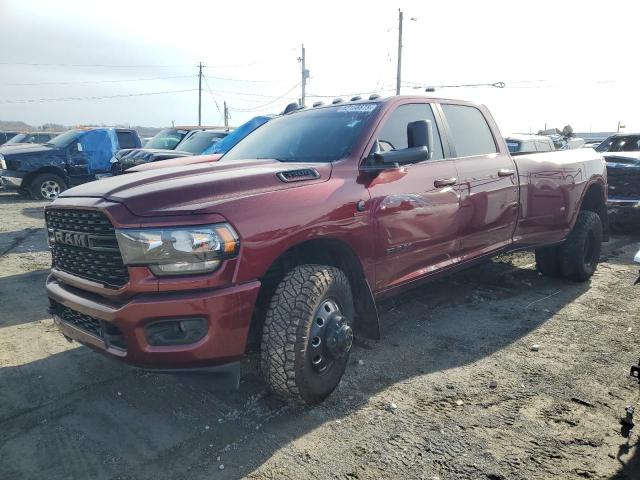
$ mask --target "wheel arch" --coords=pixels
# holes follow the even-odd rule
[[[264,274],[259,278],[261,286],[256,303],[247,342],[249,348],[253,345],[259,344],[263,324],[270,300],[278,285],[288,271],[297,266],[305,264],[319,264],[332,266],[340,269],[346,274],[351,286],[356,314],[354,329],[356,335],[378,340],[380,337],[379,318],[373,295],[364,273],[362,265],[358,257],[349,245],[344,241],[333,238],[322,238],[303,241],[291,247],[274,260]]]
[[[609,229],[608,212],[606,198],[606,187],[599,181],[597,180],[590,183],[585,190],[581,201],[579,210],[581,211],[585,210],[594,212],[600,217],[603,229],[603,241],[609,241]]]
[[[69,187],[69,182],[66,173],[62,168],[53,166],[47,166],[38,169],[25,175],[22,188],[26,189],[30,188],[33,179],[42,174],[49,173],[54,174],[62,178]]]

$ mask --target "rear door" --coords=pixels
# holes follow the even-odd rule
[[[376,227],[375,245],[376,251],[376,290],[387,289],[421,277],[439,268],[445,267],[453,263],[457,254],[457,238],[459,199],[455,187],[457,176],[454,160],[445,158],[438,125],[431,105],[426,103],[399,105],[379,127],[376,137],[379,150],[400,150],[408,147],[407,127],[410,122],[421,120],[430,120],[433,127],[434,139],[432,159],[382,172],[368,185],[372,201],[372,213]]]
[[[514,162],[506,150],[499,143],[492,130],[489,125],[487,112],[473,106],[452,104],[441,104],[442,110],[459,180],[457,187],[460,198],[459,228],[461,261],[476,257],[504,246],[511,242],[517,219],[519,205],[517,172]]]

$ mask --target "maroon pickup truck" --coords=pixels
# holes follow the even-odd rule
[[[63,192],[45,211],[53,267],[46,286],[54,319],[64,336],[143,369],[173,370],[235,366],[249,348],[259,346],[263,376],[270,389],[284,397],[310,404],[323,400],[337,386],[343,374],[354,336],[379,337],[377,300],[498,254],[519,249],[535,249],[537,266],[543,274],[584,282],[596,271],[602,241],[607,239],[606,172],[602,155],[589,149],[511,156],[487,108],[460,101],[399,96],[386,99],[369,99],[300,110],[277,118],[253,132],[217,162],[139,172],[82,185]]]

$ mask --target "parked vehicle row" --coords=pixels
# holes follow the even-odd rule
[[[137,148],[142,145],[136,130],[115,128],[84,128],[70,130],[43,144],[25,144],[3,145],[0,149],[0,181],[5,188],[16,189],[21,195],[29,195],[37,199],[52,200],[68,187],[94,180],[102,173],[109,173],[111,168],[110,160],[115,152],[123,148]]]
[[[545,275],[585,282],[598,266],[601,242],[608,238],[606,166],[600,153],[587,149],[523,154],[512,157],[488,109],[462,101],[398,96],[385,99],[373,98],[299,110],[270,119],[230,149],[219,161],[141,171],[81,185],[61,193],[44,211],[54,265],[46,285],[53,317],[62,334],[113,358],[144,368],[176,371],[205,367],[238,372],[237,363],[249,348],[259,347],[262,373],[269,388],[282,397],[306,404],[319,403],[336,388],[346,367],[354,336],[379,337],[377,301],[497,254],[520,249],[535,249],[537,268]]]

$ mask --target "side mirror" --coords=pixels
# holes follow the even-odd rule
[[[78,152],[82,152],[83,150],[82,144],[79,142],[77,142],[76,145],[76,149]]]
[[[361,169],[365,171],[380,171],[398,167],[402,165],[421,162],[432,158],[431,146],[433,145],[433,130],[431,120],[421,120],[412,122],[407,125],[407,140],[408,148],[383,152],[375,152],[369,157]]]
[[[407,134],[408,148],[425,147],[428,149],[429,153],[428,159],[432,159],[433,131],[432,122],[429,120],[421,120],[412,122],[407,125]]]

